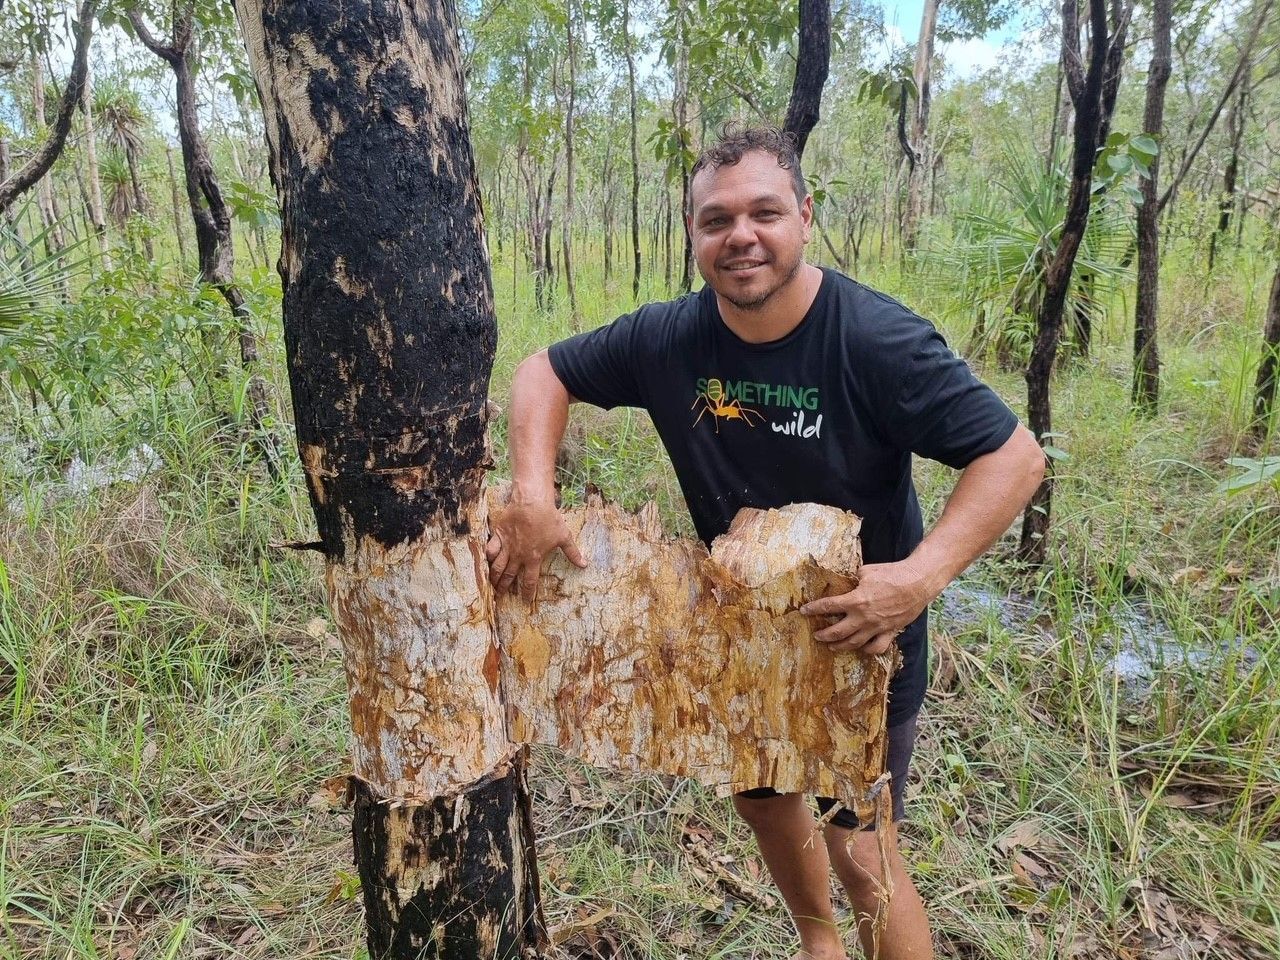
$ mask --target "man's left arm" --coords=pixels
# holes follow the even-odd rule
[[[999,538],[1019,514],[1041,482],[1045,465],[1043,452],[1030,431],[1020,424],[1002,446],[973,460],[963,470],[939,520],[912,554],[899,562],[863,565],[858,586],[847,594],[810,601],[800,609],[805,616],[840,617],[838,621],[814,634],[816,639],[829,644],[834,651],[860,650],[871,655],[886,652],[898,634],[918,617],[943,589]]]

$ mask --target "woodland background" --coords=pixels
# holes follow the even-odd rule
[[[363,949],[347,819],[326,782],[344,771],[347,725],[340,653],[324,608],[318,561],[281,545],[315,538],[293,439],[280,329],[279,223],[258,104],[231,5],[7,0],[0,24],[0,648],[0,957],[360,957]],[[1117,50],[1114,114],[1090,166],[1090,213],[1050,354],[1054,430],[1042,438],[1056,475],[1050,527],[1029,552],[1015,530],[940,600],[935,611],[933,679],[909,798],[908,855],[947,957],[1274,957],[1280,954],[1280,627],[1280,428],[1264,399],[1280,318],[1280,14],[1271,0],[1180,0],[1170,8],[1170,73],[1159,131],[1145,124],[1157,7],[1136,6]],[[698,283],[679,216],[692,155],[726,120],[782,121],[799,57],[796,8],[749,0],[485,0],[460,9],[475,153],[484,200],[500,332],[492,395],[503,406],[514,364],[531,350]],[[1076,125],[1056,6],[942,2],[922,84],[918,5],[839,4],[832,10],[830,74],[804,158],[820,221],[809,255],[896,296],[929,318],[1020,413],[1068,208]],[[668,778],[618,779],[539,753],[534,774],[545,906],[562,946],[574,956],[790,956],[791,932],[741,822],[692,783]],[[690,533],[674,478],[643,414],[577,410],[559,465],[566,501],[593,484],[629,507],[656,500],[671,531]],[[1134,379],[1138,215],[1157,208],[1159,397]],[[924,463],[916,471],[926,510],[937,514],[953,476]],[[14,189],[61,128],[66,141],[46,173]],[[984,41],[1001,52],[979,69],[962,63]],[[87,92],[67,102],[80,46]]]

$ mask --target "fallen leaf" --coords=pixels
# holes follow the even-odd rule
[[[325,779],[307,801],[308,808],[324,811],[346,808],[350,802],[350,778],[346,775],[339,775]]]
[[[1020,821],[1010,828],[995,841],[997,849],[1004,854],[1009,854],[1018,848],[1029,849],[1035,847],[1039,840],[1042,830],[1042,821],[1036,817],[1029,817]]]
[[[1205,568],[1197,566],[1188,566],[1180,569],[1171,575],[1171,584],[1178,585],[1183,583],[1192,584],[1197,583],[1205,578],[1206,574]]]

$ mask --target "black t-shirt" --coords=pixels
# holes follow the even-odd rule
[[[553,345],[548,354],[554,371],[572,397],[607,409],[620,405],[646,408],[669,454],[699,536],[708,544],[725,530],[741,507],[771,508],[798,502],[816,502],[854,511],[863,518],[861,534],[865,563],[893,562],[907,557],[923,539],[922,518],[911,476],[912,452],[958,469],[1003,445],[1018,424],[1014,413],[949,350],[933,326],[901,304],[833,270],[825,270],[819,293],[800,324],[780,340],[755,344],[743,341],[724,324],[710,286],[670,302],[649,304],[604,326]],[[926,613],[898,638],[904,664],[891,683],[889,725],[906,720],[920,708],[927,682]]]

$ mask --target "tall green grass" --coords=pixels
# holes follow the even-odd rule
[[[113,318],[102,368],[113,408],[84,402],[50,418],[21,391],[7,392],[0,427],[31,451],[6,459],[0,482],[0,849],[0,957],[24,958],[362,957],[362,932],[346,813],[330,808],[320,782],[345,770],[347,726],[340,656],[323,605],[319,561],[272,545],[312,538],[312,518],[296,460],[273,482],[256,460],[236,398],[243,382],[227,346],[199,337],[220,308],[176,287],[153,291],[150,307],[125,282],[85,293],[76,322],[92,329],[94,312]],[[1012,565],[1012,534],[965,576],[968,585],[1024,598],[1012,617],[936,622],[935,682],[923,720],[903,839],[945,955],[972,957],[1104,957],[1184,943],[1192,956],[1280,956],[1280,758],[1279,495],[1266,485],[1230,497],[1214,491],[1243,432],[1266,276],[1250,256],[1235,257],[1208,283],[1187,252],[1167,263],[1163,293],[1164,413],[1150,422],[1127,413],[1129,294],[1117,295],[1090,360],[1064,367],[1055,383],[1055,420],[1063,448],[1050,566],[1027,572]],[[539,750],[534,776],[546,911],[572,952],[616,944],[624,957],[790,957],[793,937],[746,830],[726,804],[689,782],[657,777],[623,780]],[[576,409],[561,473],[569,500],[589,482],[630,506],[656,499],[672,531],[688,532],[676,483],[643,413]],[[524,266],[494,256],[500,336],[492,393],[505,406],[512,368],[526,353],[633,307],[625,264],[606,285],[593,248],[579,251],[580,314],[575,323],[562,288],[550,313],[536,311]],[[1118,625],[1131,608],[1160,623],[1177,649],[1218,651],[1209,666],[1154,665],[1148,695],[1134,697],[1110,666]],[[149,479],[69,496],[61,474],[72,457],[102,464],[145,442],[165,461]],[[967,306],[892,263],[862,278],[941,320],[953,344],[966,343]],[[277,430],[289,432],[275,279],[262,273],[248,281],[266,343]],[[954,479],[946,469],[921,463],[917,477],[927,512],[937,515]],[[738,884],[726,886],[685,848],[689,831],[702,831]],[[183,346],[129,326],[168,311],[189,317]],[[1024,388],[1018,375],[982,370],[1017,410]],[[169,371],[154,383],[137,370]]]

